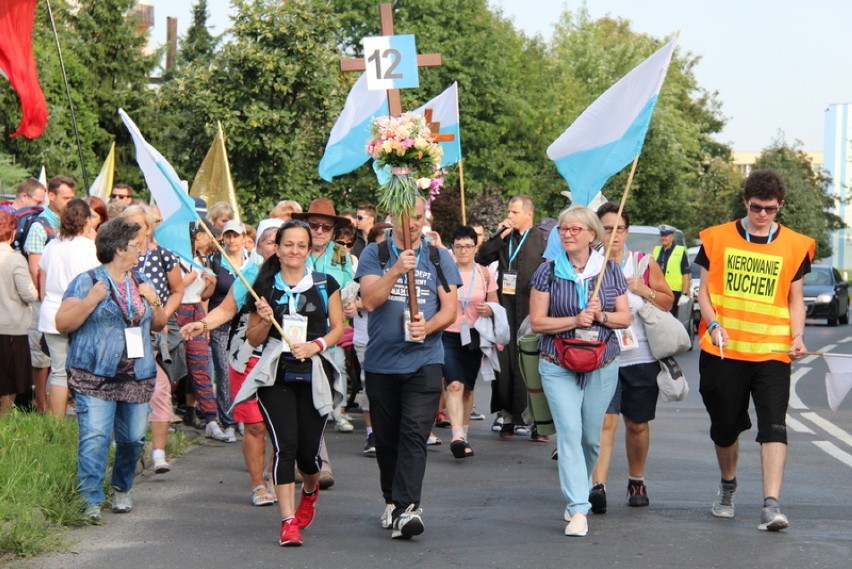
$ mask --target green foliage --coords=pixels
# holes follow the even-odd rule
[[[209,13],[206,0],[199,0],[193,6],[193,22],[187,30],[186,35],[182,42],[179,54],[179,60],[182,65],[198,61],[209,61],[213,55],[220,38],[211,34],[208,27]]]
[[[0,419],[0,505],[0,555],[32,556],[62,547],[62,539],[59,528],[64,525],[79,525],[83,523],[83,503],[76,491],[77,421],[62,421],[32,413],[14,411]]]
[[[24,178],[29,176],[28,172],[13,161],[12,157],[0,153],[0,193],[5,193],[13,196],[17,186]]]
[[[778,212],[777,221],[815,239],[817,244],[815,258],[819,259],[831,256],[832,251],[829,241],[829,232],[845,227],[843,220],[829,211],[836,206],[835,198],[828,193],[829,181],[822,173],[814,172],[811,162],[798,144],[790,145],[780,138],[766,148],[755,163],[755,168],[765,168],[775,170],[784,181],[787,191],[784,207]],[[741,200],[738,204],[738,215],[745,215],[744,207]]]

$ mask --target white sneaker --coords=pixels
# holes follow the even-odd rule
[[[415,509],[414,504],[410,504],[404,512],[400,514],[394,522],[392,528],[392,539],[407,539],[422,534],[425,528],[421,517],[422,509],[420,508]]]
[[[117,514],[130,512],[132,508],[132,498],[129,491],[127,492],[121,492],[116,490],[113,495],[112,502],[112,511]]]
[[[164,457],[153,457],[154,467],[154,472],[157,474],[162,474],[170,472],[170,466]]]
[[[224,442],[231,443],[236,443],[237,441],[236,435],[234,427],[229,427],[224,430],[223,434],[224,434],[225,438]]]
[[[339,432],[354,432],[354,427],[348,419],[343,414],[336,420],[336,430]]]
[[[207,424],[205,430],[205,437],[214,439],[215,440],[223,442],[229,442],[228,437],[222,430],[216,421],[212,421]]]
[[[387,504],[383,513],[380,519],[382,528],[385,529],[392,529],[393,521],[392,515],[395,508],[394,504]]]

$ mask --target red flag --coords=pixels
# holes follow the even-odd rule
[[[0,72],[6,76],[18,95],[21,103],[22,117],[17,130],[11,137],[22,135],[31,139],[39,137],[45,129],[48,117],[47,103],[39,82],[32,45],[33,25],[37,0],[0,0]]]

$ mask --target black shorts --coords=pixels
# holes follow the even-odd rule
[[[654,419],[659,392],[657,381],[657,376],[660,371],[660,366],[658,362],[636,364],[619,368],[619,381],[621,388],[621,395],[620,410],[624,417],[635,423],[645,423]]]
[[[758,424],[757,443],[776,442],[787,444],[786,413],[789,399],[791,364],[774,360],[755,362],[720,358],[702,350],[699,361],[700,393],[711,420],[710,437],[717,446],[725,448],[734,444],[742,432],[752,427],[748,412],[750,396],[753,401]]]
[[[473,390],[482,360],[482,352],[479,348],[471,349],[461,345],[461,334],[444,331],[442,337],[444,352],[443,379],[448,384],[454,381],[462,382],[467,390]]]

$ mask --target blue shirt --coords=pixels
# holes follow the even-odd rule
[[[405,275],[397,279],[386,302],[370,313],[368,321],[369,340],[367,345],[363,369],[373,373],[394,374],[413,373],[425,365],[445,363],[440,331],[429,335],[423,343],[405,342],[403,326],[404,313],[408,306],[408,300]],[[415,276],[418,308],[427,320],[435,315],[440,309],[438,290],[441,285],[437,276],[437,270],[430,258],[428,245],[423,244],[416,253],[418,260]],[[383,268],[378,257],[378,246],[374,243],[366,246],[359,259],[356,280],[366,275],[382,276],[398,259],[391,246],[389,260]],[[441,266],[448,285],[461,285],[462,281],[457,267],[447,250],[438,248]]]
[[[115,377],[119,365],[125,354],[125,337],[124,330],[127,325],[120,307],[109,293],[97,306],[81,326],[70,335],[70,343],[67,356],[66,367],[86,370],[101,377]],[[156,375],[155,361],[151,342],[143,341],[143,356],[134,360],[134,371],[136,380],[150,379]],[[75,277],[62,297],[84,299],[94,284],[87,271]],[[149,338],[154,310],[146,303],[145,313],[141,320],[142,338]],[[96,279],[108,283],[109,276],[104,266],[100,265],[94,270]],[[152,282],[146,276],[141,275],[142,282]]]

